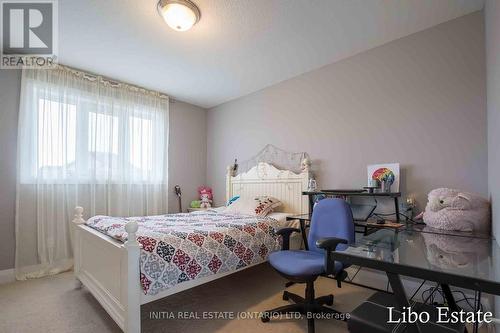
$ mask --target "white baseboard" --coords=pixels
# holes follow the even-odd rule
[[[8,269],[6,270],[0,270],[0,284],[8,283],[13,282],[17,279],[15,279],[15,274],[14,269]]]

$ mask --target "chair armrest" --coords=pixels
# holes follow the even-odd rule
[[[323,238],[316,241],[316,247],[324,249],[328,251],[332,251],[335,250],[339,243],[340,244],[347,244],[348,242],[347,240],[339,238],[333,237],[329,237],[327,238]]]
[[[340,244],[348,244],[348,241],[344,239],[333,237],[326,237],[328,238],[323,238],[316,241],[316,246],[325,250],[326,252],[325,261],[325,265],[326,275],[330,275],[335,273],[335,264],[331,254],[336,248]],[[338,280],[338,284],[341,282]]]
[[[300,229],[288,227],[289,228],[283,228],[277,231],[276,234],[282,236],[283,240],[282,246],[282,250],[289,250],[290,240],[290,235],[294,232],[301,232]]]
[[[285,234],[289,235],[294,232],[300,232],[300,229],[288,227],[287,228],[283,228],[278,230],[276,233],[276,234],[284,236]]]

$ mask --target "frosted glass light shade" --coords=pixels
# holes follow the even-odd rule
[[[200,12],[196,5],[190,1],[184,0],[161,0],[158,4],[158,10],[160,14],[163,18],[169,27],[177,31],[187,31],[200,20]]]

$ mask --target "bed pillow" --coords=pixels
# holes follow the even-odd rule
[[[241,197],[225,209],[225,213],[246,215],[265,216],[270,213],[276,208],[282,205],[282,202],[276,198],[269,196],[256,196],[247,198]]]

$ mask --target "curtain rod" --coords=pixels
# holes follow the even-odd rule
[[[67,72],[71,73],[78,77],[86,79],[90,81],[96,81],[98,80],[104,84],[113,87],[124,87],[133,91],[136,91],[156,96],[162,98],[169,99],[173,100],[168,95],[161,92],[149,89],[122,81],[117,80],[101,75],[60,64],[57,64],[55,68],[49,70],[63,70]]]

